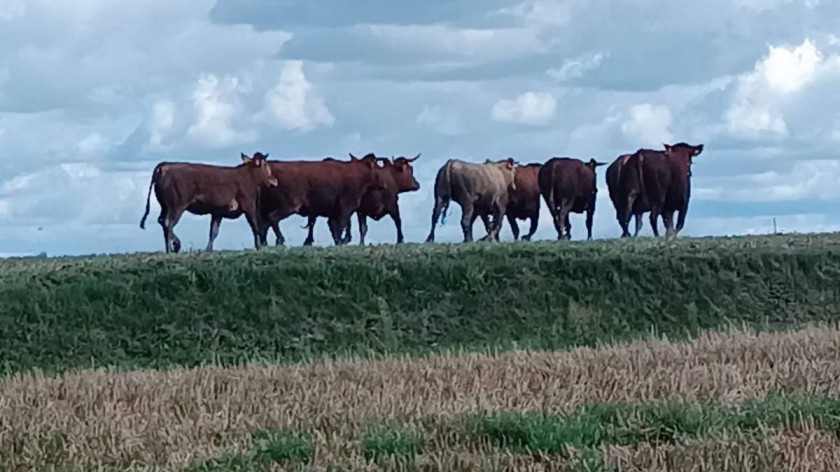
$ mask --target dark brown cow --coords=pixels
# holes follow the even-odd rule
[[[631,154],[622,154],[606,168],[606,181],[608,188],[610,198],[616,211],[616,219],[621,225],[621,212],[624,204],[621,196],[620,185],[620,176],[628,159],[633,155]],[[641,219],[643,214],[650,211],[649,203],[643,197],[636,200],[632,213],[635,219],[635,232],[633,237],[637,237],[643,225]],[[651,219],[651,226],[656,234],[656,221]]]
[[[434,190],[435,204],[432,214],[431,229],[425,242],[433,242],[435,237],[435,227],[443,211],[444,219],[451,200],[456,201],[462,209],[462,217],[461,224],[465,243],[473,240],[472,230],[476,208],[485,209],[493,214],[493,222],[483,240],[498,240],[498,235],[507,206],[510,190],[515,188],[516,165],[512,157],[498,161],[487,161],[481,164],[467,162],[456,159],[449,159],[439,170],[436,177]]]
[[[397,233],[397,244],[404,244],[404,239],[398,202],[400,193],[420,190],[420,185],[414,177],[412,163],[418,159],[421,154],[417,154],[414,158],[399,157],[395,159],[377,158],[386,172],[384,178],[385,190],[369,190],[363,195],[361,204],[356,212],[359,224],[360,238],[360,245],[364,245],[367,231],[367,217],[371,218],[375,221],[381,220],[385,215],[389,215],[394,222]],[[308,240],[314,239],[312,235],[317,216],[310,216],[307,225],[309,232]],[[345,235],[342,239],[342,244],[348,244],[351,240],[351,224],[347,225]],[[350,153],[351,160],[356,158]]]
[[[282,243],[278,222],[293,214],[297,214],[308,217],[316,216],[327,217],[330,229],[335,245],[341,244],[341,232],[349,223],[350,216],[359,208],[363,194],[369,190],[384,189],[386,172],[377,164],[376,156],[369,154],[363,158],[346,161],[339,161],[331,158],[320,161],[270,161],[269,165],[280,183],[277,187],[263,191],[261,205],[261,223],[260,234],[264,245],[269,227],[275,228],[275,232],[278,236],[278,244]]]
[[[627,228],[631,214],[635,208],[637,200],[642,199],[647,201],[651,209],[651,221],[655,222],[661,213],[666,230],[666,237],[676,237],[679,231],[683,228],[690,198],[691,166],[694,158],[703,152],[703,144],[694,146],[681,142],[674,145],[664,145],[665,151],[658,151],[647,149],[640,149],[628,159],[620,177],[621,198],[623,202],[621,221],[623,233],[622,238],[629,235]],[[680,212],[675,230],[673,218],[674,212]],[[658,231],[654,224],[654,233],[658,238]]]
[[[515,240],[519,240],[520,231],[516,219],[526,220],[530,218],[530,228],[527,235],[522,236],[522,241],[530,241],[538,228],[541,197],[538,180],[539,170],[542,164],[534,163],[524,165],[516,165],[515,188],[510,190],[506,213],[506,217],[509,224]],[[489,213],[486,208],[476,208],[473,218],[481,217],[486,230],[490,231]]]
[[[212,218],[207,250],[212,251],[222,218],[235,219],[244,214],[252,230],[255,248],[260,249],[260,241],[258,231],[259,197],[260,190],[278,186],[278,181],[272,174],[272,170],[266,161],[267,155],[257,152],[252,158],[242,153],[243,163],[235,167],[181,162],[162,162],[155,167],[150,183],[145,212],[140,223],[141,229],[145,229],[145,222],[150,210],[150,196],[153,188],[161,209],[158,221],[163,229],[166,251],[180,252],[181,244],[173,230],[185,211],[198,215],[210,214]]]
[[[586,164],[582,160],[565,157],[555,157],[548,160],[539,170],[538,178],[540,191],[552,216],[558,235],[558,240],[570,239],[571,226],[569,220],[569,213],[586,213],[587,240],[592,240],[592,226],[596,203],[597,190],[595,169],[606,164],[592,159]]]

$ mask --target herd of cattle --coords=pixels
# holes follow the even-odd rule
[[[236,219],[244,214],[253,234],[255,248],[265,247],[269,227],[275,233],[277,246],[285,243],[278,222],[294,214],[308,217],[308,235],[303,245],[312,245],[314,225],[318,217],[326,218],[335,245],[350,243],[351,215],[358,214],[360,244],[364,244],[368,217],[377,221],[389,214],[395,223],[398,244],[404,242],[398,201],[400,193],[420,190],[413,173],[413,164],[420,156],[383,158],[371,153],[359,159],[351,153],[349,162],[328,158],[318,161],[268,161],[268,155],[257,152],[253,156],[241,155],[243,162],[237,166],[222,166],[197,163],[163,162],[154,168],[140,225],[144,230],[153,188],[161,209],[158,221],[163,229],[166,252],[180,252],[181,244],[173,229],[185,211],[198,215],[212,215],[207,251],[212,251],[222,219]],[[591,239],[597,189],[596,168],[605,164],[592,159],[587,162],[569,157],[554,157],[543,163],[520,165],[512,158],[475,164],[451,158],[437,171],[430,233],[425,241],[433,242],[439,217],[444,217],[452,199],[462,208],[461,226],[465,243],[473,240],[472,225],[480,217],[487,233],[483,240],[498,240],[503,218],[507,218],[515,239],[521,234],[516,220],[530,220],[530,230],[522,239],[529,240],[537,230],[541,197],[549,208],[559,239],[570,239],[569,213],[586,213],[587,239]],[[658,237],[657,220],[661,214],[667,237],[674,237],[683,227],[689,202],[692,159],[703,151],[703,146],[680,142],[660,150],[642,149],[618,157],[606,170],[606,181],[623,237],[631,236],[628,229],[631,217],[635,218],[635,238],[642,227],[642,215],[649,212],[654,235]],[[675,229],[673,216],[679,213]]]

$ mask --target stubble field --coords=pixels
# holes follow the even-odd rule
[[[833,235],[574,243],[490,244],[273,250],[265,252],[14,260],[0,263],[0,366],[0,470],[829,470],[840,461],[840,333],[834,325],[840,317],[840,237]]]

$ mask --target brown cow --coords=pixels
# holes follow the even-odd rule
[[[606,181],[608,188],[610,198],[616,211],[616,219],[621,225],[621,211],[623,207],[623,201],[621,197],[620,184],[620,176],[628,159],[633,155],[631,154],[622,154],[611,164],[607,167],[606,174]],[[637,237],[643,225],[641,219],[643,214],[650,211],[649,203],[644,198],[638,198],[634,204],[633,213],[635,220],[635,232],[633,237]],[[650,221],[655,234],[657,231],[655,219]]]
[[[376,157],[371,153],[362,158],[349,161],[339,161],[331,158],[320,161],[270,161],[269,165],[280,184],[275,188],[265,190],[262,194],[260,235],[264,244],[269,227],[275,228],[275,232],[278,236],[278,244],[282,242],[278,222],[293,214],[297,214],[308,217],[315,216],[327,217],[330,229],[335,245],[341,244],[341,234],[349,222],[350,216],[359,208],[363,194],[368,191],[385,188],[385,172],[377,163]]]
[[[506,216],[515,240],[519,240],[520,231],[516,219],[526,220],[530,218],[530,229],[527,235],[522,236],[522,241],[530,241],[538,228],[540,205],[541,200],[538,179],[538,173],[542,164],[535,163],[524,165],[517,165],[515,180],[515,189],[509,191],[509,198],[506,211]],[[485,208],[476,208],[473,220],[480,216],[487,232],[490,231],[489,211]]]
[[[414,158],[399,157],[395,159],[376,158],[383,165],[383,169],[387,171],[384,176],[385,190],[369,190],[363,195],[361,204],[356,212],[359,224],[360,238],[360,245],[364,245],[367,231],[367,217],[379,222],[386,214],[390,216],[394,222],[397,232],[397,244],[404,244],[404,239],[398,202],[400,193],[420,190],[420,185],[414,177],[412,163],[418,159],[421,154],[417,154]],[[313,231],[317,216],[309,216],[308,224],[309,236],[307,240],[313,240]],[[347,225],[345,235],[342,239],[342,244],[348,244],[351,240],[351,224]],[[357,158],[350,153],[351,160]]]
[[[540,191],[552,216],[558,235],[558,240],[570,239],[571,226],[569,220],[569,213],[586,213],[587,240],[592,240],[592,226],[596,203],[597,190],[595,169],[606,164],[592,159],[586,164],[582,160],[565,157],[554,157],[545,162],[539,171],[538,178]]]
[[[489,232],[482,240],[497,240],[501,225],[501,219],[505,216],[510,190],[515,190],[516,165],[512,157],[503,160],[492,162],[488,161],[482,164],[465,162],[457,159],[449,159],[439,170],[436,177],[434,193],[435,205],[432,213],[431,230],[425,242],[433,242],[435,237],[435,227],[443,210],[444,219],[451,199],[456,201],[462,209],[462,217],[461,224],[465,242],[473,241],[472,228],[476,208],[485,208],[493,214],[493,221]]]
[[[198,215],[211,215],[211,226],[207,250],[212,251],[222,218],[235,219],[244,214],[252,230],[256,249],[260,249],[260,240],[258,234],[259,192],[263,189],[278,186],[278,181],[272,174],[272,170],[266,162],[267,155],[257,152],[252,158],[242,153],[241,158],[243,163],[237,166],[222,166],[194,163],[172,162],[162,162],[155,167],[150,183],[145,212],[140,223],[141,229],[145,229],[145,222],[150,210],[150,197],[153,186],[161,209],[158,221],[163,229],[166,251],[180,252],[181,243],[172,230],[185,211]]]
[[[690,199],[691,169],[693,158],[702,153],[704,145],[691,145],[681,142],[674,145],[664,144],[665,151],[658,151],[647,149],[640,149],[627,160],[620,179],[621,198],[623,203],[621,221],[623,232],[622,237],[629,235],[627,228],[629,220],[638,199],[647,200],[651,210],[651,221],[655,222],[661,213],[666,230],[666,237],[676,237],[683,227]],[[675,230],[673,218],[674,212],[680,212]],[[658,238],[658,231],[654,224],[654,233]]]

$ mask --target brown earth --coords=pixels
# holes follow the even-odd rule
[[[589,401],[646,401],[658,399],[714,399],[724,404],[764,396],[770,391],[836,394],[840,391],[840,331],[834,328],[811,328],[791,333],[761,334],[740,333],[710,334],[689,342],[674,343],[658,340],[594,349],[580,349],[568,352],[513,352],[496,355],[475,354],[363,361],[335,361],[293,366],[250,365],[239,368],[206,367],[187,370],[115,372],[90,371],[50,378],[35,373],[0,379],[0,468],[28,470],[49,464],[145,466],[174,471],[191,463],[248,449],[250,431],[283,428],[310,431],[315,448],[315,468],[335,463],[362,465],[360,439],[364,426],[383,418],[419,425],[421,420],[438,420],[442,425],[455,414],[497,409],[536,410],[564,414]],[[838,459],[837,438],[808,430],[786,431],[767,441],[703,442],[652,448],[643,444],[630,448],[604,447],[605,459],[637,466],[626,470],[665,470],[669,460],[684,464],[713,464],[680,470],[749,470],[750,461],[773,461],[795,470],[827,470],[818,464]],[[446,431],[438,431],[420,463],[429,463],[429,470],[493,470],[492,463],[504,470],[557,470],[555,465],[484,448],[472,449],[449,445]]]

